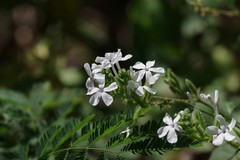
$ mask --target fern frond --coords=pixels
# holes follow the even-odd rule
[[[105,152],[101,152],[97,159],[98,160],[108,160],[107,156],[106,156]]]
[[[91,115],[87,117],[81,121],[77,120],[71,120],[70,122],[66,123],[64,127],[61,129],[61,133],[56,136],[53,141],[54,146],[53,150],[55,150],[67,140],[80,129],[89,123],[94,117],[94,115]]]
[[[47,153],[47,152],[56,150],[58,148],[71,137],[80,129],[87,125],[94,117],[94,115],[90,115],[81,121],[80,120],[72,119],[70,120],[62,126],[54,126],[56,125],[51,126],[48,130],[44,132],[44,134],[40,137],[37,149],[38,153],[36,154],[39,156],[41,156]]]
[[[125,119],[122,115],[123,114],[115,114],[117,115],[112,115],[108,116],[105,118],[96,122],[93,126],[93,128],[95,128],[93,133],[91,135],[88,140],[89,140],[88,143],[90,144],[94,143],[103,137],[115,131],[121,127],[126,124],[126,120]]]
[[[158,122],[153,120],[154,121],[149,121],[146,123],[140,126],[136,126],[134,127],[132,132],[129,137],[126,138],[121,135],[118,135],[110,139],[107,144],[107,148],[113,147],[124,144],[129,143],[123,147],[121,151],[125,152],[129,151],[135,154],[135,153],[147,155],[151,155],[154,152],[161,154],[164,152],[174,149],[189,147],[194,146],[200,143],[200,142],[194,140],[187,137],[186,137],[179,135],[179,139],[177,143],[176,144],[172,144],[168,143],[166,139],[162,139],[158,138],[157,133],[159,126],[162,126],[162,121]]]
[[[84,150],[79,150],[77,155],[76,155],[74,160],[87,160],[87,157],[88,153],[86,149],[82,149]]]
[[[124,137],[124,135],[120,134],[117,135],[111,138],[107,143],[107,148],[115,147],[119,145],[125,144],[134,140],[136,140],[146,136],[150,136],[158,130],[159,126],[162,124],[156,121],[148,121],[148,122],[140,126],[136,126],[134,127],[132,132],[128,138]]]
[[[196,141],[188,138],[187,137],[183,137],[179,138],[178,142],[174,144],[172,144],[168,143],[166,139],[161,139],[156,136],[157,137],[153,137],[142,140],[136,142],[132,142],[127,145],[123,147],[122,151],[127,152],[125,151],[130,151],[134,154],[139,153],[137,154],[150,155],[154,152],[156,152],[162,155],[163,153],[167,151],[174,150],[182,148],[191,147],[196,146],[199,142]]]
[[[116,160],[125,160],[127,159],[119,155],[117,155]]]
[[[55,136],[61,131],[61,127],[59,126],[50,126],[50,128],[43,133],[43,134],[39,139],[36,151],[37,151],[37,156],[39,156],[39,157],[43,155],[47,152],[52,149],[53,145],[52,147],[52,142]]]

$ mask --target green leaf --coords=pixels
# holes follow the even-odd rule
[[[6,89],[0,89],[0,101],[2,101],[12,103],[21,104],[23,105],[28,103],[28,101],[26,97],[22,94],[21,93]]]
[[[81,121],[70,121],[69,123],[65,124],[64,128],[61,129],[61,133],[57,135],[55,139],[53,140],[58,142],[54,145],[53,151],[54,150],[55,150],[67,140],[81,128],[89,123],[95,116],[96,115],[91,115],[87,117]]]
[[[111,115],[107,117],[104,119],[97,121],[95,125],[96,127],[94,131],[89,138],[89,144],[95,143],[96,142],[103,137],[110,134],[111,133],[115,131],[127,123],[121,113],[116,115]]]
[[[192,93],[196,96],[198,96],[198,91],[196,87],[193,83],[193,82],[188,79],[185,79],[185,83],[187,87],[187,89],[188,89],[190,93]]]
[[[98,160],[108,160],[107,155],[106,157],[105,152],[101,152],[97,159]]]
[[[40,157],[44,155],[48,150],[52,149],[52,142],[55,137],[61,130],[60,126],[50,126],[50,128],[44,132],[40,138],[39,139],[38,145],[36,151],[37,151],[37,155]]]
[[[47,129],[39,139],[39,141],[37,151],[37,155],[41,157],[42,156],[46,154],[48,152],[56,150],[58,148],[66,141],[72,136],[80,129],[87,125],[94,117],[94,115],[90,115],[81,121],[80,120],[72,119],[65,123],[64,126],[55,125],[51,126],[48,130]]]

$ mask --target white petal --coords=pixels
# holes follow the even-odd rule
[[[110,53],[105,53],[105,56],[106,60],[111,61],[115,58],[116,54],[115,56],[115,53],[114,53],[108,52]]]
[[[108,87],[104,88],[104,92],[109,92],[114,90],[118,88],[118,86],[116,82],[112,82],[114,83],[111,83]]]
[[[172,144],[172,143],[176,143],[178,139],[176,132],[174,128],[171,128],[169,131],[169,132],[167,136],[167,141]]]
[[[156,91],[154,89],[150,88],[147,86],[143,86],[144,89],[148,91],[148,92],[152,94],[156,94]]]
[[[143,96],[144,94],[144,90],[142,86],[139,86],[136,91],[136,92],[139,96]]]
[[[112,104],[113,100],[113,97],[108,94],[104,92],[103,91],[102,96],[103,102],[108,106]]]
[[[236,136],[234,136],[229,133],[225,133],[224,135],[224,139],[227,141],[231,141],[236,138],[234,137]]]
[[[126,137],[129,137],[131,129],[130,131],[129,127],[126,127],[128,128],[120,133],[121,134],[126,133]]]
[[[146,71],[146,80],[148,84],[154,84],[155,82],[155,78],[153,77],[151,72],[150,71]]]
[[[154,67],[155,61],[148,61],[146,64],[147,69],[148,68],[151,68],[153,65]]]
[[[214,102],[217,106],[219,98],[219,94],[218,90],[215,90],[214,97]]]
[[[216,117],[216,118],[219,122],[220,123],[220,127],[223,129],[227,128],[227,124],[226,120],[221,116],[223,115],[218,114]]]
[[[141,71],[137,72],[137,76],[136,81],[138,82],[142,80],[144,76],[146,71],[144,70],[139,70]]]
[[[89,102],[91,104],[94,106],[96,106],[99,102],[101,97],[101,93],[99,92],[96,93],[92,96],[90,97]]]
[[[232,118],[231,122],[228,126],[230,132],[235,126],[236,124],[236,119]]]
[[[155,67],[157,68],[150,68],[149,70],[156,73],[165,73],[165,72],[164,68],[160,67]]]
[[[224,138],[224,134],[221,134],[219,135],[214,139],[212,143],[217,146],[221,145],[223,142]]]
[[[120,59],[120,61],[125,61],[133,57],[132,56],[131,54],[127,54],[127,55]]]
[[[96,87],[95,87],[91,89],[85,94],[87,95],[91,95],[99,91],[100,89]]]
[[[163,117],[163,122],[168,125],[170,126],[170,124],[171,126],[173,122],[171,116],[167,113],[166,112],[164,119]]]
[[[155,81],[159,79],[160,75],[161,74],[156,74],[152,76],[155,78]]]
[[[210,126],[206,128],[206,133],[210,135],[217,135],[218,133],[218,128],[215,126]]]
[[[93,74],[101,72],[104,67],[103,65],[98,65],[94,63],[92,65],[92,72]]]
[[[128,88],[132,89],[133,90],[134,90],[140,86],[139,83],[136,82],[132,80],[131,79],[128,83]]]
[[[93,77],[98,83],[102,84],[105,83],[105,75],[100,73],[96,74],[95,73]]]
[[[91,77],[92,75],[91,69],[89,63],[85,63],[84,66],[84,68],[86,72],[88,75],[89,76]]]
[[[170,126],[164,126],[166,127],[162,127],[158,129],[157,133],[159,138],[161,138],[165,136],[166,136],[166,135],[171,128]]]
[[[107,59],[105,57],[101,57],[97,56],[95,60],[96,63],[101,63],[105,60]]]
[[[136,62],[134,66],[132,67],[135,69],[145,69],[145,65],[141,62]]]
[[[179,113],[174,119],[173,123],[174,121],[174,124],[177,124],[178,120],[179,122],[180,117]]]
[[[94,88],[94,83],[92,79],[90,78],[88,78],[85,85],[88,90],[90,90]]]
[[[177,125],[176,124],[174,128],[176,129],[174,130],[181,131],[183,130],[181,126]]]

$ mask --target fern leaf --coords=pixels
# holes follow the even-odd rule
[[[162,153],[170,150],[184,148],[197,145],[198,143],[198,142],[193,140],[186,137],[181,137],[176,144],[172,144],[168,143],[166,139],[161,139],[157,137],[151,137],[153,138],[149,138],[135,142],[130,143],[127,145],[123,147],[122,151],[127,152],[125,151],[130,151],[134,154],[139,153],[137,154],[150,155],[154,152],[156,152],[160,154],[164,154]]]
[[[37,148],[37,154],[39,157],[43,155],[48,151],[46,150],[52,149],[52,144],[51,144],[54,138],[61,130],[62,129],[58,126],[51,126],[48,130],[47,129],[39,139],[38,145]]]
[[[127,159],[119,155],[117,155],[116,160],[125,160]]]
[[[156,133],[159,127],[160,125],[161,127],[162,122],[153,121],[149,121],[141,126],[137,126],[133,128],[133,132],[131,133],[130,137],[120,143],[129,141],[127,140],[129,139],[132,141],[126,145],[122,148],[122,151],[130,151],[135,154],[137,153],[140,154],[146,155],[150,155],[154,152],[156,152],[160,154],[169,150],[194,146],[200,143],[200,142],[194,140],[180,135],[179,136],[178,142],[174,144],[171,144],[167,142],[166,138],[161,138],[163,139],[158,138],[157,133]],[[112,144],[116,144],[114,143],[112,142]]]
[[[55,150],[67,140],[81,128],[87,124],[93,119],[95,115],[91,115],[89,116],[83,120],[81,121],[77,120],[71,121],[64,126],[61,131],[60,134],[57,135],[53,141],[53,143],[55,143],[53,150]]]
[[[67,140],[75,134],[77,130],[78,130],[89,123],[94,117],[94,115],[91,115],[81,121],[77,120],[70,120],[63,126],[54,126],[56,125],[51,126],[48,130],[44,132],[42,136],[40,137],[37,149],[38,153],[37,154],[38,156],[42,156],[47,153],[47,152],[56,150],[59,146],[60,146]]]
[[[108,160],[107,155],[106,157],[105,152],[101,152],[97,159],[98,160]]]
[[[76,156],[75,156],[74,160],[87,160],[87,155],[88,153],[86,149],[84,150],[80,150]]]
[[[121,114],[116,114],[118,115],[111,115],[104,119],[96,122],[96,123],[93,125],[97,127],[94,130],[94,131],[89,138],[89,144],[95,143],[97,141],[103,137],[115,131],[121,127],[126,124],[126,122],[124,118],[123,118]]]

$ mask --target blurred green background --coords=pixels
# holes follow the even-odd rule
[[[172,68],[177,74],[190,79],[199,86],[203,87],[212,84],[220,84],[218,87],[223,89],[232,95],[239,93],[240,85],[239,77],[240,45],[240,34],[239,30],[240,24],[238,13],[239,1],[227,0],[220,0],[204,1],[194,0],[190,1],[164,0],[117,0],[113,1],[109,0],[94,1],[84,0],[21,0],[15,1],[0,1],[0,62],[1,68],[0,73],[1,77],[0,82],[0,86],[4,86],[16,89],[25,90],[35,82],[50,80],[55,87],[70,86],[83,86],[85,79],[82,68],[83,64],[87,62],[92,63],[97,55],[104,55],[105,52],[114,51],[121,47],[123,54],[133,54],[134,56],[125,66],[133,65],[137,61],[156,60],[157,64],[164,67]],[[221,15],[221,11],[228,11],[233,13],[233,16],[225,15]],[[201,2],[201,7],[197,2]]]
[[[120,48],[124,54],[133,54],[133,58],[121,65],[128,67],[138,61],[145,62],[149,60],[155,60],[158,66],[170,68],[179,76],[190,79],[199,87],[212,92],[216,89],[220,90],[221,96],[233,101],[240,108],[240,100],[239,96],[240,90],[240,19],[239,12],[240,0],[131,0],[27,0],[1,0],[0,6],[0,87],[9,88],[27,93],[35,83],[49,81],[51,85],[55,89],[72,88],[76,87],[84,92],[86,76],[82,65],[87,62],[92,63],[96,56],[102,56],[107,52],[113,52]],[[159,88],[162,94],[169,95],[168,88]],[[80,114],[86,115],[91,112],[83,109]],[[79,96],[84,95],[82,92]]]

